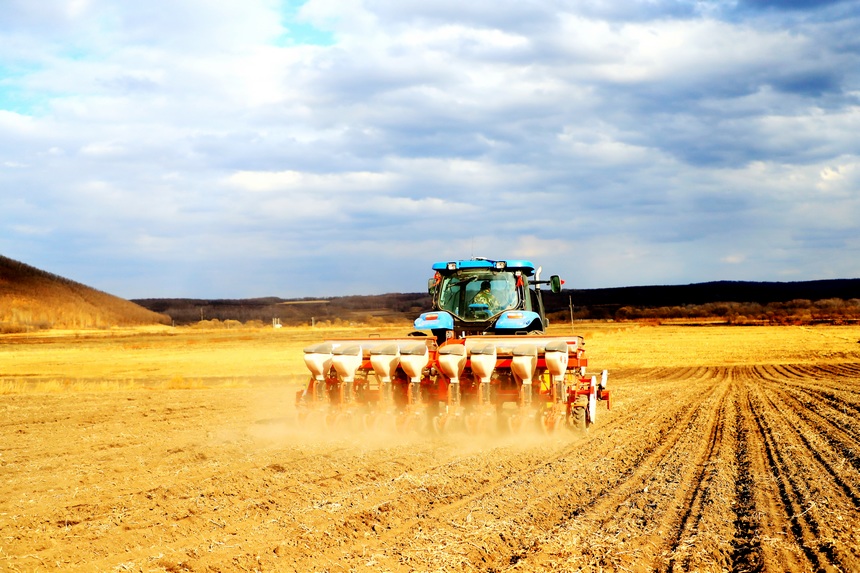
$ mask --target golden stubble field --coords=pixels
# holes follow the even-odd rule
[[[609,368],[614,409],[599,409],[597,423],[585,434],[483,438],[465,435],[428,436],[328,435],[297,426],[293,398],[305,378],[301,348],[326,337],[403,335],[409,328],[219,330],[155,329],[0,336],[0,571],[774,571],[860,571],[860,327],[699,327],[588,323],[576,327],[586,337],[591,369]]]

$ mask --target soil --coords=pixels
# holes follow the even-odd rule
[[[12,393],[0,396],[0,571],[510,571],[666,571],[860,571],[860,356],[853,352],[817,361],[768,363],[750,352],[748,361],[737,355],[731,364],[668,366],[627,365],[611,371],[612,410],[601,405],[596,423],[585,434],[566,431],[547,436],[394,435],[375,432],[336,434],[298,426],[293,405],[295,387],[274,385],[193,389],[133,389],[99,392]]]

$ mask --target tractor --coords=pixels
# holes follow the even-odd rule
[[[598,376],[585,376],[587,361],[582,336],[545,335],[548,324],[540,286],[547,285],[554,294],[561,291],[562,281],[556,274],[542,281],[540,268],[525,260],[494,260],[474,258],[466,260],[445,261],[432,264],[433,277],[427,282],[433,308],[413,321],[416,331],[402,338],[378,338],[329,340],[304,348],[304,360],[311,374],[307,387],[297,393],[296,405],[301,420],[307,420],[314,412],[323,416],[326,427],[360,425],[396,431],[432,431],[444,433],[458,429],[472,433],[517,432],[532,428],[548,433],[564,427],[584,431],[594,423],[599,400],[611,406],[606,369]]]

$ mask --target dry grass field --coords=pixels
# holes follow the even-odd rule
[[[860,327],[699,327],[591,323],[577,326],[586,339],[592,369],[609,368],[614,408],[599,410],[597,423],[585,434],[477,438],[464,435],[428,436],[328,435],[296,426],[293,396],[305,378],[301,348],[324,337],[368,336],[369,329],[196,330],[167,328],[6,335],[0,338],[0,571],[601,571],[633,572],[670,571],[860,571]],[[379,334],[404,334],[408,326]]]

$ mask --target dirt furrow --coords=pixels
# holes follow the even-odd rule
[[[750,396],[751,411],[764,441],[768,462],[775,478],[780,498],[795,542],[813,569],[819,570],[833,567],[843,570],[858,570],[857,557],[843,547],[833,542],[836,537],[826,514],[836,508],[841,516],[848,508],[841,504],[831,509],[833,489],[823,487],[820,461],[810,452],[808,443],[804,441],[792,423],[764,390],[760,388]]]
[[[817,365],[817,369],[839,378],[844,378],[856,388],[860,382],[860,364],[850,363],[842,363],[838,364],[827,364]]]
[[[731,476],[737,473],[730,467],[725,467],[726,462],[730,462],[731,458],[723,454],[734,451],[734,447],[725,431],[731,428],[727,403],[730,389],[730,383],[720,398],[715,414],[703,443],[708,443],[698,457],[695,470],[681,504],[683,515],[672,544],[667,566],[668,571],[686,572],[692,569],[703,571],[702,566],[712,566],[715,570],[725,568],[728,564],[731,548],[730,541],[718,536],[707,539],[709,526],[713,526],[718,519],[712,519],[711,513],[720,502],[726,501],[725,496],[733,493]],[[695,549],[701,550],[703,540],[710,546],[705,563],[696,563],[701,560]]]
[[[824,471],[833,478],[834,486],[840,488],[855,506],[860,507],[860,474],[857,470],[857,452],[860,447],[860,441],[857,434],[845,430],[842,426],[816,411],[818,404],[800,389],[789,390],[771,382],[768,386],[767,399],[772,403],[806,449]],[[802,401],[798,395],[808,399]]]
[[[745,502],[745,510],[739,513],[741,519],[746,522],[741,526],[757,532],[757,548],[761,552],[763,570],[778,573],[791,570],[812,571],[800,547],[791,536],[792,524],[789,517],[793,513],[783,493],[784,488],[775,465],[772,436],[765,431],[753,394],[757,392],[757,373],[740,379],[738,400],[740,416],[739,424],[746,448],[738,454],[744,461],[743,465],[749,468],[748,479],[749,484],[746,489],[750,494],[750,499]],[[741,547],[736,552],[736,562],[747,556]],[[755,562],[755,553],[748,556]]]
[[[798,411],[810,411],[815,413],[828,421],[829,426],[839,430],[832,430],[827,434],[834,433],[843,436],[841,440],[847,443],[847,447],[843,448],[851,460],[857,457],[856,436],[860,436],[860,394],[856,395],[837,389],[839,383],[832,379],[808,379],[804,382],[792,382],[781,380],[770,375],[761,369],[757,369],[762,381],[788,393],[798,402],[802,404]]]
[[[749,418],[744,409],[746,403],[742,383],[735,381],[732,388],[731,426],[733,431],[733,450],[725,454],[733,458],[735,474],[734,483],[733,510],[735,514],[733,525],[734,530],[733,545],[729,570],[749,572],[762,571],[764,567],[764,551],[762,547],[762,534],[759,515],[762,508],[756,504],[756,466],[751,447],[753,440],[750,435]],[[739,374],[749,370],[745,368],[738,368],[738,378],[746,378],[749,374]]]
[[[554,483],[545,477],[563,472],[569,447],[550,447],[545,453],[510,445],[491,449],[468,459],[458,458],[455,463],[405,473],[380,485],[379,491],[343,512],[324,530],[346,542],[335,546],[318,545],[316,549],[344,567],[353,567],[367,544],[367,537],[371,537],[374,545],[384,547],[373,555],[373,562],[381,566],[395,567],[407,562],[434,560],[451,565],[465,566],[474,560],[479,563],[494,559],[499,551],[512,551],[506,546],[504,534],[517,526],[513,523],[493,526],[503,535],[493,553],[476,542],[470,547],[452,547],[448,550],[441,550],[434,555],[412,554],[416,535],[430,539],[449,540],[462,537],[467,531],[474,539],[483,522],[495,523],[486,516],[499,512],[499,507],[517,499],[518,505],[539,503],[553,494],[533,484]],[[516,535],[508,535],[514,551],[519,549]],[[455,556],[472,555],[466,562],[459,562]],[[343,491],[344,496],[354,495],[354,491]],[[301,569],[303,563],[297,562],[297,568]]]
[[[483,449],[473,462],[461,459],[447,467],[412,473],[409,478],[419,491],[397,489],[397,484],[384,485],[384,514],[372,508],[369,516],[374,544],[387,548],[374,554],[373,563],[392,566],[406,562],[475,568],[489,568],[507,565],[529,549],[537,523],[551,525],[571,512],[569,498],[578,503],[592,495],[593,485],[585,476],[601,473],[597,463],[602,454],[599,444],[607,429],[614,426],[614,416],[605,416],[590,435],[580,439],[573,434],[565,433],[555,438],[536,437],[544,445],[536,450],[533,438],[522,444],[510,442],[489,450]],[[365,543],[360,536],[343,547],[331,548],[330,558],[351,568]],[[441,545],[433,554],[415,550],[412,536],[440,540]],[[369,514],[351,511],[336,520],[336,528],[351,527]]]
[[[856,420],[860,412],[860,394],[856,395],[851,395],[843,391],[833,389],[833,382],[829,384],[810,384],[803,386],[800,385],[791,387],[810,395],[813,408],[820,406],[814,402],[819,401],[824,403],[833,410],[846,415],[852,420]]]
[[[829,380],[829,384],[812,384],[806,389],[814,391],[836,409],[845,413],[851,413],[853,418],[860,413],[860,392],[850,392],[837,388],[835,382]]]
[[[397,527],[384,529],[377,539],[385,546],[387,539],[396,549],[376,553],[373,561],[379,565],[392,564],[392,552],[411,563],[418,563],[427,568],[453,566],[486,570],[500,569],[525,559],[540,544],[539,530],[558,526],[577,513],[585,510],[592,499],[618,486],[616,482],[602,483],[618,474],[605,462],[605,448],[617,443],[618,437],[612,434],[616,425],[625,431],[630,424],[614,415],[603,417],[586,439],[566,447],[557,454],[547,452],[537,459],[516,449],[510,450],[510,456],[527,465],[505,478],[490,474],[487,486],[464,495],[455,489],[441,503],[424,500],[427,510],[401,520]],[[410,548],[409,535],[418,535],[429,540],[443,540],[433,554],[416,553]],[[668,413],[657,408],[641,407],[640,413],[647,413],[654,429],[665,427],[667,419],[678,418],[677,412]],[[351,546],[341,550],[340,564],[353,566],[361,538]],[[631,468],[631,451],[614,453],[614,463]],[[440,483],[439,475],[415,476],[428,483]],[[468,485],[465,475],[481,474],[473,469],[464,473],[462,481]],[[641,441],[630,443],[630,450],[641,446]],[[507,460],[498,450],[493,458]],[[396,510],[390,513],[401,517],[404,511]],[[621,473],[620,481],[628,479]],[[447,489],[435,491],[436,496]],[[448,488],[451,482],[442,480]]]
[[[810,449],[817,449],[811,445],[812,438],[806,436],[814,436],[815,441],[824,440],[827,445],[829,463],[823,459],[822,464],[843,466],[847,462],[856,470],[860,470],[860,423],[855,417],[846,415],[831,404],[823,407],[820,401],[821,393],[799,388],[792,391],[783,391],[784,400],[793,402],[792,411],[804,421],[804,432],[799,435],[809,445]],[[848,493],[860,506],[860,487],[856,483]],[[847,476],[839,475],[839,481],[845,480]],[[849,482],[860,476],[850,476]]]
[[[803,383],[809,379],[809,373],[807,369],[788,364],[778,364],[774,365],[767,365],[762,368],[770,374],[769,379],[782,381],[785,383]]]
[[[571,570],[601,568],[605,571],[622,570],[635,566],[642,570],[660,570],[683,537],[685,515],[688,525],[701,518],[701,512],[691,508],[699,484],[708,478],[708,456],[718,439],[702,441],[698,439],[703,433],[707,436],[717,435],[716,427],[717,413],[726,393],[727,381],[708,379],[689,382],[684,393],[676,396],[674,404],[649,403],[642,408],[673,406],[680,409],[674,411],[669,431],[661,433],[648,446],[636,446],[637,440],[649,434],[650,426],[633,425],[626,437],[615,436],[616,442],[625,441],[629,462],[621,480],[578,510],[546,535],[539,550],[516,565],[515,570],[552,570],[559,565]]]
[[[756,369],[763,379],[777,382],[784,386],[800,388],[815,389],[828,392],[839,396],[839,400],[849,407],[856,408],[860,407],[860,375],[856,378],[844,378],[832,368],[808,365],[798,367],[806,376],[796,379],[787,379],[773,373],[774,368],[770,366],[757,366]]]

